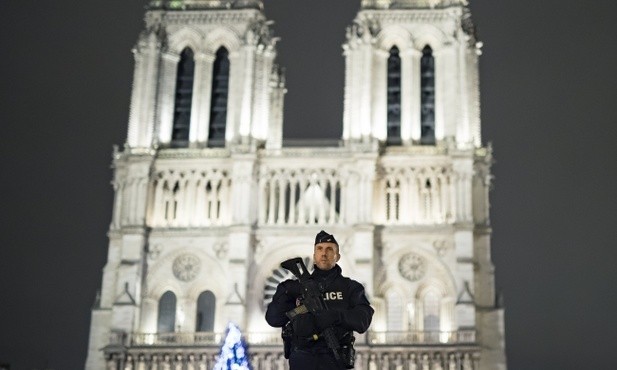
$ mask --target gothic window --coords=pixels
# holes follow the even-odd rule
[[[386,182],[386,221],[390,223],[394,223],[399,221],[400,217],[399,213],[400,205],[400,182],[394,179],[388,179]]]
[[[172,147],[188,147],[190,124],[195,64],[193,51],[189,48],[185,48],[181,54],[177,69],[176,88],[175,96],[174,115],[171,144]]]
[[[395,292],[391,291],[387,293],[387,315],[388,319],[387,324],[387,331],[403,331],[403,319],[404,315],[403,302],[401,296]]]
[[[216,299],[214,295],[211,291],[203,291],[199,296],[197,302],[196,325],[195,332],[212,332],[214,329],[214,322],[216,303]]]
[[[425,332],[439,332],[440,328],[440,296],[438,292],[432,289],[425,294],[423,304],[423,326]]]
[[[229,54],[226,48],[222,47],[217,50],[215,60],[213,64],[212,84],[210,114],[210,123],[208,141],[209,147],[220,147],[224,146],[227,116],[227,105],[229,89],[229,73],[230,69]]]
[[[173,188],[174,189],[169,189],[168,184],[166,182],[163,189],[164,193],[164,219],[167,221],[174,221],[177,216],[178,205],[178,201],[180,189],[179,182],[175,182]]]
[[[433,198],[432,184],[430,179],[426,179],[423,184],[421,189],[422,205],[423,206],[422,210],[422,214],[426,222],[430,221],[432,216]]]
[[[390,54],[387,63],[387,144],[396,145],[401,143],[400,129],[401,123],[401,61],[398,48],[395,46],[390,49]]]
[[[428,45],[422,50],[421,65],[421,136],[420,143],[424,145],[431,145],[435,144],[435,66],[432,48]]]
[[[176,297],[174,293],[170,291],[166,291],[161,297],[159,301],[158,308],[158,321],[157,330],[159,333],[163,333],[174,332],[175,324],[176,302]]]

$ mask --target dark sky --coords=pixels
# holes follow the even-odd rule
[[[471,0],[473,16],[485,46],[481,62],[483,139],[494,144],[494,190],[492,194],[493,258],[497,271],[497,286],[505,295],[508,362],[511,370],[614,368],[617,325],[617,248],[615,184],[617,177],[617,34],[614,27],[617,2],[610,0],[591,1],[569,0],[517,1]],[[0,260],[0,362],[10,362],[15,370],[43,369],[67,370],[84,368],[91,308],[108,251],[106,234],[111,216],[112,197],[111,146],[125,142],[133,63],[130,51],[142,26],[144,0],[72,1],[0,0],[0,140],[1,207]],[[337,138],[342,130],[343,60],[341,50],[345,30],[359,6],[359,0],[266,0],[266,14],[276,22],[275,33],[281,37],[278,62],[287,69],[285,137]]]

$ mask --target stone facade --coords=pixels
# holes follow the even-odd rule
[[[282,136],[284,77],[275,63],[277,38],[273,36],[259,1],[152,1],[145,15],[145,28],[134,49],[135,70],[127,140],[123,150],[114,152],[114,210],[109,232],[109,251],[99,299],[93,310],[86,369],[211,369],[228,321],[241,327],[250,346],[253,365],[258,369],[285,369],[279,330],[268,327],[263,314],[278,282],[289,276],[278,264],[289,257],[311,257],[313,236],[323,228],[340,240],[343,272],[364,284],[376,311],[370,331],[357,337],[357,369],[505,369],[503,308],[497,303],[490,249],[489,191],[491,184],[492,149],[481,144],[477,59],[481,51],[464,1],[394,1],[366,0],[347,32],[343,137],[334,145],[283,146]],[[188,136],[185,145],[173,145],[177,120],[181,54],[188,48],[194,54]],[[223,145],[213,145],[209,137],[220,48],[228,51],[229,71],[226,82],[226,119]],[[400,100],[392,104],[392,81]],[[423,80],[428,64],[434,79]]]

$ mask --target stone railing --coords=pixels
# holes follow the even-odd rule
[[[476,345],[443,345],[395,346],[384,346],[370,347],[357,342],[355,370],[381,370],[404,369],[427,370],[479,370],[480,349]],[[133,347],[125,348],[121,351],[105,350],[106,370],[176,369],[193,370],[204,370],[213,368],[218,358],[219,348],[212,346],[189,346],[168,348],[152,346],[150,347]],[[288,363],[283,356],[281,344],[269,346],[249,346],[250,361],[254,370],[289,370]]]
[[[356,344],[370,346],[399,346],[422,345],[443,345],[474,344],[476,340],[476,332],[472,330],[458,330],[460,331],[443,332],[405,331],[397,332],[393,331],[381,332],[369,331],[364,335],[357,338]],[[124,345],[131,347],[158,346],[167,346],[171,347],[184,346],[219,346],[224,338],[224,333],[202,332],[194,333],[111,333],[109,344],[113,346]],[[244,338],[250,346],[277,346],[283,343],[279,332],[271,333],[250,332],[245,334]]]
[[[473,330],[459,330],[461,331],[443,332],[406,331],[397,332],[393,331],[383,332],[368,331],[366,335],[366,344],[369,346],[392,345],[439,344],[471,344],[476,342],[476,332]]]
[[[154,346],[158,347],[209,346],[220,346],[224,338],[224,333],[205,332],[185,333],[128,333],[115,332],[110,335],[109,346],[143,347]],[[250,332],[252,333],[245,333],[244,338],[251,346],[277,346],[283,344],[279,331],[274,333],[270,332],[268,333]]]

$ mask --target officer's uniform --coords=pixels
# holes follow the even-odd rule
[[[294,317],[291,323],[293,329],[292,340],[292,348],[289,360],[291,370],[341,369],[341,366],[336,363],[332,350],[328,348],[326,343],[321,334],[327,327],[333,327],[341,344],[348,344],[352,337],[352,331],[363,333],[369,328],[374,310],[371,308],[362,285],[356,281],[342,276],[340,267],[336,265],[331,270],[323,271],[316,267],[311,277],[316,281],[322,293],[328,310],[316,315],[309,313],[300,314]],[[266,320],[272,327],[284,327],[289,321],[286,313],[301,304],[301,286],[297,280],[286,280],[279,285],[266,312]]]

